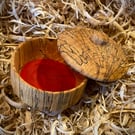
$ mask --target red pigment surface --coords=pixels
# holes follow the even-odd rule
[[[70,89],[75,87],[76,81],[75,77],[72,70],[66,65],[57,61],[56,61],[49,59],[39,59],[31,61],[26,64],[25,64],[20,73],[21,77],[27,82],[32,85],[43,90],[54,91],[62,91]]]

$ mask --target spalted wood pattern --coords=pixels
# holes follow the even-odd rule
[[[78,102],[82,95],[86,84],[87,83],[87,79],[75,71],[74,74],[76,78],[76,87],[72,89],[66,91],[58,92],[43,91],[34,87],[30,85],[21,78],[19,73],[23,66],[28,62],[35,59],[42,58],[48,58],[52,59],[57,60],[64,63],[64,61],[60,55],[57,48],[57,40],[53,39],[43,38],[36,38],[29,40],[20,44],[15,51],[12,57],[11,66],[11,82],[13,87],[14,93],[18,95],[18,97],[20,97],[22,101],[30,106],[34,109],[36,109],[47,113],[51,115],[56,114],[73,105]]]
[[[127,67],[125,66],[127,62],[127,60],[122,48],[121,45],[118,44],[106,35],[105,33],[97,31],[93,29],[88,28],[76,27],[77,28],[68,29],[58,35],[58,48],[62,56],[68,64],[78,71],[82,74],[90,78],[100,81],[109,82],[114,81],[120,78],[124,75],[127,70]]]

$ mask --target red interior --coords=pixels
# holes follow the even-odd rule
[[[55,61],[51,59],[39,59],[31,61],[26,64],[25,64],[20,73],[21,77],[27,82],[32,85],[43,90],[54,91],[62,91],[70,89],[75,87],[76,83],[76,80],[72,70],[66,65],[57,61]]]

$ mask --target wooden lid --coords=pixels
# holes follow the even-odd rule
[[[77,27],[75,28],[66,30],[58,35],[58,48],[62,56],[66,62],[68,64],[73,68],[82,74],[86,76],[95,80],[107,82],[115,81],[123,76],[127,70],[127,66],[124,66],[127,62],[125,55],[121,46],[114,41],[105,34],[105,33],[88,28]]]

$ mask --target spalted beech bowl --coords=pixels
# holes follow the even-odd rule
[[[20,75],[20,72],[23,66],[30,61],[37,59],[47,58],[55,60],[60,62],[65,63],[63,59],[59,53],[57,49],[57,41],[56,39],[42,38],[34,38],[20,44],[16,49],[12,57],[11,66],[11,81],[14,93],[25,103],[34,109],[42,111],[48,114],[56,114],[61,112],[71,106],[77,103],[80,99],[82,95],[87,82],[87,79],[83,76],[78,73],[79,72],[73,71],[76,80],[76,84],[74,88],[68,90],[53,92],[54,91],[43,90],[35,87],[26,82]]]

